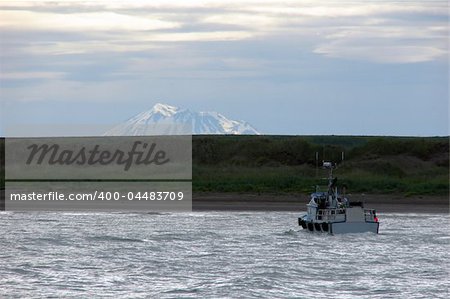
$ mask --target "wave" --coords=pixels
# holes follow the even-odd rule
[[[85,238],[88,240],[97,241],[104,241],[109,242],[107,241],[118,242],[146,242],[146,240],[142,239],[133,238],[129,238],[114,236],[104,235],[106,236],[99,236],[89,237]]]
[[[297,231],[290,229],[288,231],[284,231],[283,234],[284,235],[289,235],[294,236],[298,235],[298,231]]]

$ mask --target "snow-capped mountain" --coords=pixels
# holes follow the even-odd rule
[[[125,136],[148,135],[154,134],[161,135],[185,134],[189,133],[196,134],[238,134],[259,135],[259,132],[247,122],[241,121],[231,120],[216,112],[196,112],[164,104],[158,103],[150,110],[138,114],[108,131],[103,135],[108,136]]]

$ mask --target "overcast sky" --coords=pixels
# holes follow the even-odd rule
[[[1,62],[0,85],[2,135],[7,126],[22,124],[110,124],[119,123],[159,102],[200,111],[217,111],[232,119],[246,120],[265,134],[411,135],[416,136],[448,135],[448,35],[449,31],[447,1],[244,1],[223,0],[211,1],[132,1],[0,1],[0,56]]]

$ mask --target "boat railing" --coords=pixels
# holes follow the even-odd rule
[[[344,208],[336,208],[334,209],[319,209],[317,210],[316,219],[314,220],[323,221],[345,221],[346,217]]]
[[[364,214],[366,223],[367,222],[373,222],[375,218],[376,214],[376,211],[373,209],[364,209]]]

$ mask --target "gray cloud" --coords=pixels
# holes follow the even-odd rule
[[[337,115],[352,111],[351,119],[346,119],[340,133],[362,127],[364,113],[369,109],[389,110],[390,117],[402,113],[402,104],[415,103],[402,127],[404,132],[423,124],[422,132],[445,131],[443,109],[433,113],[425,103],[432,102],[434,107],[445,106],[447,102],[448,11],[446,2],[407,1],[403,2],[375,1],[282,1],[224,1],[205,4],[183,1],[122,1],[0,2],[1,63],[2,67],[1,84],[2,101],[7,102],[10,108],[9,122],[31,103],[41,104],[52,110],[55,102],[73,105],[89,103],[94,113],[83,108],[75,109],[79,114],[68,115],[64,109],[58,110],[60,114],[79,119],[95,118],[95,109],[105,109],[103,104],[109,102],[120,107],[125,118],[159,101],[201,110],[218,110],[234,118],[248,120],[266,132],[294,132],[315,122],[311,111],[324,110]],[[319,131],[323,133],[339,119],[334,116]],[[373,132],[378,127],[373,125],[364,132]],[[371,117],[385,118],[379,113],[373,113]],[[41,116],[28,113],[37,120]],[[120,112],[108,112],[116,117]],[[385,125],[384,132],[391,130]]]

